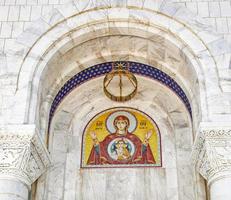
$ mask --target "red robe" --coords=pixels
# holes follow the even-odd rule
[[[154,157],[150,148],[149,144],[145,146],[142,142],[136,135],[128,133],[127,134],[122,136],[118,134],[114,133],[107,136],[106,136],[104,140],[97,145],[92,148],[90,155],[87,162],[88,165],[93,165],[114,164],[154,164],[156,163]],[[117,138],[126,138],[130,140],[133,143],[135,147],[135,151],[131,159],[120,161],[112,159],[109,155],[107,151],[108,146],[110,142]]]

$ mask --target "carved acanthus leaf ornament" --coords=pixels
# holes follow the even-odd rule
[[[206,126],[208,127],[201,127],[196,139],[195,142],[192,155],[192,160],[196,168],[203,177],[207,180],[209,184],[215,180],[224,177],[231,175],[231,127],[218,127],[210,126],[212,127]]]
[[[11,125],[13,126],[0,127],[0,178],[16,178],[27,184],[29,186],[48,168],[50,164],[50,160],[48,152],[39,134],[33,125],[27,125],[15,126]]]

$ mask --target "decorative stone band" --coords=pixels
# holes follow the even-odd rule
[[[200,125],[200,129],[194,144],[192,155],[192,161],[196,168],[203,177],[207,180],[209,185],[216,180],[224,177],[231,176],[231,126],[225,126],[228,124],[223,124],[223,126],[212,123],[204,123]]]
[[[78,73],[71,78],[64,84],[55,97],[52,103],[49,115],[48,131],[49,131],[50,125],[55,112],[58,107],[62,101],[69,93],[82,84],[94,78],[98,77],[103,76],[111,72],[112,68],[112,66],[114,62],[106,62],[89,67]],[[192,111],[190,103],[188,98],[179,84],[172,78],[164,72],[157,68],[144,64],[135,62],[127,61],[119,61],[119,63],[124,63],[125,65],[129,63],[129,71],[134,74],[146,77],[157,81],[168,87],[170,89],[181,99],[187,109],[189,113],[191,118],[192,118]]]
[[[48,152],[34,125],[9,125],[11,126],[0,127],[0,178],[16,178],[20,180],[29,186],[47,169],[50,164],[50,160]]]

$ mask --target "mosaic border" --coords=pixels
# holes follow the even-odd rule
[[[59,91],[55,97],[51,105],[49,116],[48,130],[49,132],[51,122],[55,112],[57,108],[63,99],[73,90],[85,82],[86,82],[94,78],[102,76],[108,73],[112,70],[112,63],[117,63],[115,62],[108,62],[104,63],[98,64],[83,70],[75,75],[66,82]],[[129,71],[137,75],[144,76],[150,78],[159,82],[171,89],[181,100],[184,104],[189,113],[189,114],[192,120],[192,111],[191,106],[187,97],[183,90],[180,86],[175,80],[165,73],[159,69],[156,68],[148,65],[136,62],[126,61],[118,61],[121,63],[129,63]]]

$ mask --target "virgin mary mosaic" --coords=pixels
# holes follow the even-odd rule
[[[157,126],[153,120],[149,116],[142,112],[135,109],[127,108],[115,108],[104,111],[98,114],[89,122],[84,131],[82,145],[82,167],[88,168],[95,167],[125,167],[148,166],[161,166],[161,153],[160,134]]]

